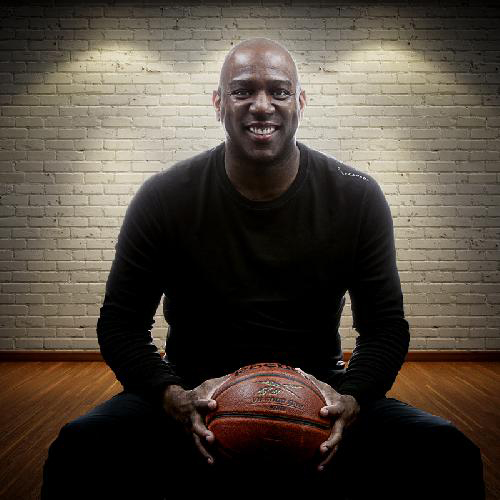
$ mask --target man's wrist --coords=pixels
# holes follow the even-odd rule
[[[165,396],[169,394],[176,393],[183,389],[180,385],[176,384],[168,384],[164,387],[163,394]]]
[[[354,389],[339,389],[339,393],[343,396],[349,396],[349,397],[354,399],[354,400],[358,406],[361,406],[364,400],[361,392]]]
[[[167,384],[164,388],[162,392],[162,400],[164,401],[173,397],[179,393],[180,392],[185,390],[179,385],[177,384]]]
[[[153,396],[154,401],[163,404],[165,398],[168,394],[172,394],[177,391],[184,388],[180,380],[173,380],[165,381],[165,380],[155,384],[154,388],[152,388],[151,392]]]
[[[354,395],[350,394],[341,394],[341,396],[351,399],[353,403],[354,404],[359,407],[360,407],[360,405],[357,399]]]

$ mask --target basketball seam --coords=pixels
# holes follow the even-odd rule
[[[319,397],[322,403],[324,403],[324,399],[322,395],[316,387],[312,387],[310,381],[304,377],[300,378],[293,377],[285,374],[269,372],[270,373],[260,373],[246,376],[242,378],[229,383],[225,386],[220,387],[213,395],[214,399],[218,397],[222,394],[228,389],[238,383],[254,378],[268,376],[282,377],[291,380],[302,383],[317,396]],[[306,384],[304,381],[310,382]]]
[[[229,418],[236,418],[241,417],[247,418],[271,420],[282,421],[300,424],[317,428],[323,430],[329,430],[330,426],[326,424],[323,424],[295,417],[290,417],[282,415],[274,415],[253,413],[237,412],[222,412],[212,416],[209,421],[209,424],[218,419],[226,417]]]

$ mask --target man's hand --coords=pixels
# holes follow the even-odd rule
[[[230,375],[227,375],[222,377],[208,380],[191,390],[185,390],[181,387],[177,385],[168,386],[165,391],[163,397],[163,407],[165,412],[183,425],[187,433],[192,435],[196,447],[201,454],[206,460],[208,464],[213,464],[214,460],[212,456],[208,451],[206,445],[213,443],[214,439],[213,433],[207,429],[204,420],[204,415],[210,411],[214,411],[217,405],[216,401],[211,398],[217,388],[225,382]]]
[[[323,471],[325,466],[330,462],[337,450],[342,437],[343,430],[349,426],[355,421],[360,409],[359,405],[354,397],[349,395],[341,395],[329,385],[319,380],[312,375],[306,373],[299,368],[295,369],[315,384],[323,395],[326,401],[326,406],[320,410],[321,417],[328,417],[335,419],[330,436],[327,441],[323,442],[320,446],[320,451],[323,456],[322,461],[318,467],[318,471]]]

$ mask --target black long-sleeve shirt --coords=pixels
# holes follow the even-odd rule
[[[126,389],[156,398],[168,383],[194,387],[206,379],[226,374],[245,364],[263,361],[276,361],[299,367],[336,387],[341,393],[353,395],[361,404],[386,393],[391,387],[407,353],[409,340],[408,324],[404,318],[402,293],[396,263],[392,219],[388,205],[379,186],[370,176],[299,143],[300,161],[298,173],[287,191],[272,201],[251,201],[239,193],[230,182],[224,167],[224,148],[222,144],[152,176],[142,185],[128,207],[119,236],[97,327],[98,339],[103,357]],[[346,292],[350,295],[355,329],[360,334],[346,372],[342,367],[342,350],[338,326]],[[164,359],[160,355],[150,335],[154,315],[163,295],[164,313],[169,326]]]

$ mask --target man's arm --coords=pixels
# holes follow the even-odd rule
[[[141,393],[161,404],[164,388],[170,384],[183,385],[181,380],[175,373],[171,365],[162,359],[152,340],[150,331],[154,322],[153,318],[165,288],[164,277],[165,263],[168,259],[168,250],[166,242],[166,223],[154,186],[154,179],[150,178],[141,186],[128,207],[118,238],[115,257],[107,280],[105,296],[97,326],[97,336],[103,358],[113,371],[125,389]]]
[[[139,393],[161,407],[167,416],[181,424],[181,428],[190,435],[201,456],[211,465],[215,461],[209,450],[215,436],[205,427],[204,414],[216,408],[216,401],[211,398],[216,389],[226,380],[227,376],[205,381],[194,389],[189,389],[176,374],[171,364],[162,359],[152,340],[150,330],[154,322],[153,318],[168,281],[165,262],[171,261],[168,248],[172,238],[168,230],[168,222],[157,197],[153,177],[142,185],[128,207],[118,239],[115,256],[107,282],[105,297],[97,327],[98,338],[103,357],[125,389]]]
[[[354,260],[354,276],[348,289],[351,299],[354,328],[360,333],[345,375],[339,389],[339,393],[353,395],[361,406],[368,401],[384,396],[391,387],[401,367],[408,350],[409,340],[409,328],[404,316],[403,299],[397,266],[392,217],[386,200],[378,184],[374,182],[366,192],[363,208],[363,215],[359,230],[358,244]]]
[[[326,406],[321,409],[321,416],[332,418],[333,424],[330,436],[320,447],[321,459],[318,469],[323,470],[336,453],[345,428],[349,427],[356,419],[363,405],[384,395],[391,387],[403,362],[408,349],[409,339],[408,324],[404,318],[403,301],[399,277],[397,269],[392,220],[389,207],[379,186],[374,182],[368,187],[363,203],[363,215],[358,234],[352,279],[348,288],[350,294],[355,328],[360,334],[356,341],[356,346],[338,391],[327,384],[306,373],[301,372],[316,384],[326,400]]]

